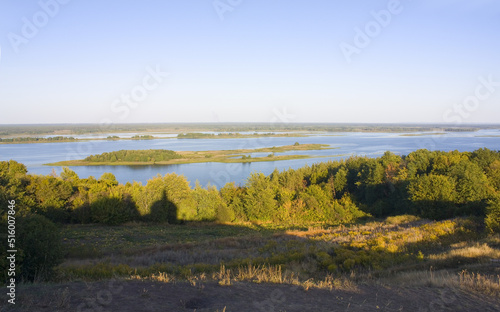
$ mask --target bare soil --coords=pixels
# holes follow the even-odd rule
[[[17,292],[16,305],[7,304],[6,297],[0,304],[0,311],[34,311],[45,312],[62,311],[95,312],[114,311],[132,312],[149,311],[260,311],[264,312],[281,311],[408,311],[414,312],[435,311],[500,311],[500,298],[489,297],[470,292],[450,288],[428,287],[386,287],[378,285],[362,285],[353,290],[345,290],[305,289],[297,286],[240,282],[227,286],[222,286],[212,281],[192,286],[189,282],[164,283],[144,280],[111,280],[90,283],[78,282],[59,284],[47,284],[19,285]]]

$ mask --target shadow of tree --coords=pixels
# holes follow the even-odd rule
[[[178,207],[171,201],[167,197],[166,190],[163,190],[161,198],[153,203],[151,206],[149,214],[143,216],[144,220],[155,222],[167,222],[170,224],[179,224],[178,213]]]

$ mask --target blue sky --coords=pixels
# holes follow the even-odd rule
[[[262,0],[118,0],[114,1],[80,0],[52,0],[28,1],[0,0],[0,124],[22,123],[245,122],[412,122],[461,124],[474,123],[500,123],[500,2],[492,0],[440,0],[402,1]]]

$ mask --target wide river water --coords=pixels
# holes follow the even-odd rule
[[[120,183],[139,181],[144,184],[150,179],[158,174],[176,173],[184,175],[193,186],[197,179],[204,187],[209,183],[221,188],[225,183],[233,181],[243,185],[251,172],[262,172],[267,175],[276,168],[281,171],[290,168],[296,169],[303,166],[323,161],[343,159],[353,155],[373,157],[381,156],[386,150],[402,156],[419,149],[450,151],[472,151],[483,147],[500,151],[500,129],[490,129],[473,132],[449,132],[438,135],[405,135],[401,133],[331,133],[317,134],[306,137],[271,137],[236,139],[182,139],[170,138],[150,140],[90,141],[84,142],[22,144],[0,144],[0,160],[15,160],[26,165],[30,174],[49,174],[54,169],[57,173],[61,173],[62,167],[47,166],[43,164],[66,160],[82,159],[90,155],[120,150],[147,149],[165,149],[177,151],[191,151],[249,149],[277,146],[291,145],[298,141],[300,144],[315,143],[327,144],[336,149],[313,151],[294,151],[283,153],[276,153],[276,155],[305,154],[316,156],[316,158],[250,163],[203,163],[172,165],[128,166],[86,166],[70,167],[82,178],[93,176],[97,178],[106,172],[112,172]],[[262,156],[257,153],[252,156]]]

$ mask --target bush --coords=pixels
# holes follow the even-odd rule
[[[131,201],[129,200],[116,197],[103,197],[98,199],[93,203],[91,205],[90,209],[91,211],[92,221],[97,223],[101,223],[109,225],[118,225],[132,220],[136,213],[135,207]]]
[[[491,200],[487,208],[487,211],[485,221],[488,230],[493,233],[495,232],[500,233],[500,199]]]
[[[63,255],[61,241],[59,231],[55,224],[46,218],[40,215],[32,215],[19,219],[18,230],[17,244],[22,256],[22,261],[20,261],[21,275],[22,279],[30,281],[50,279],[54,267],[61,263]]]
[[[231,207],[229,207],[225,204],[220,204],[218,207],[217,211],[217,215],[216,217],[217,221],[222,222],[231,222],[235,220],[235,214]]]

